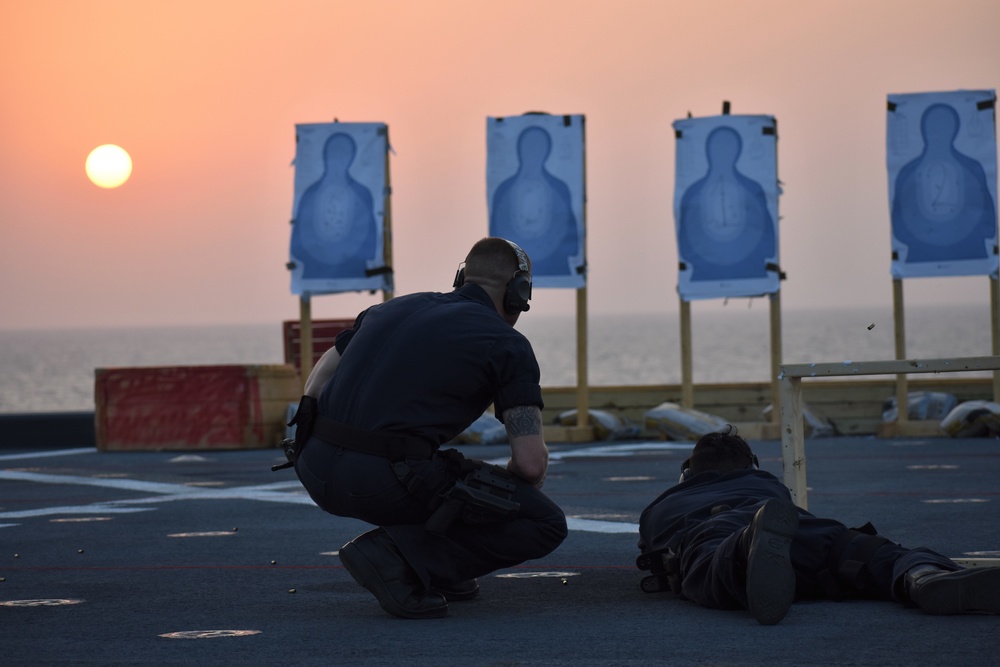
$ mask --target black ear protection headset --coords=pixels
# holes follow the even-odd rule
[[[519,246],[510,240],[504,239],[514,251],[517,257],[518,269],[506,286],[503,301],[504,310],[511,315],[530,310],[529,301],[531,297],[532,285],[532,279],[529,269],[527,255]],[[465,284],[465,267],[460,267],[457,272],[452,287],[459,288]]]
[[[681,474],[677,483],[683,482],[693,477],[693,474],[690,468],[691,457],[688,457],[681,465]],[[746,468],[747,469],[759,470],[759,461],[755,453],[750,452],[751,462]]]

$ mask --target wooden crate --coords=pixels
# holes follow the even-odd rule
[[[133,450],[202,450],[264,448],[276,446],[284,436],[287,406],[300,399],[301,387],[297,371],[289,365],[212,365],[202,366],[116,368],[97,369],[95,383],[95,424],[97,449],[108,451]]]

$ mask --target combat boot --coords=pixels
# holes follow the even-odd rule
[[[763,625],[777,624],[784,618],[795,598],[796,579],[790,556],[790,547],[798,526],[799,517],[797,508],[787,500],[776,498],[769,500],[758,509],[749,525],[741,536],[738,549],[746,564],[746,590],[749,610],[756,620]]]
[[[405,559],[398,547],[383,529],[379,528],[361,535],[340,548],[339,556],[345,568],[359,584],[374,594],[385,611],[396,616],[415,619],[424,618],[438,618],[448,615],[448,603],[439,593],[425,592],[416,573]]]
[[[921,565],[910,569],[904,576],[904,584],[906,593],[912,603],[928,614],[941,615],[972,613],[1000,613],[1000,567],[971,568],[954,571],[945,570],[935,565]]]

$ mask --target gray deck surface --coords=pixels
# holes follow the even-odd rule
[[[643,574],[635,566],[638,513],[665,487],[673,483],[691,443],[641,442],[550,444],[553,459],[545,491],[565,509],[572,529],[566,542],[549,557],[482,578],[480,600],[452,604],[450,618],[414,622],[388,616],[341,566],[335,550],[368,526],[321,512],[303,494],[292,471],[269,472],[281,454],[276,450],[225,452],[102,453],[67,442],[65,449],[0,449],[0,662],[6,664],[543,665],[1000,665],[1000,616],[931,617],[889,602],[797,602],[780,625],[763,628],[745,612],[704,609],[666,593],[644,595],[637,586]],[[890,439],[839,437],[807,441],[809,510],[856,526],[870,520],[888,537],[907,546],[928,546],[954,557],[1000,557],[1000,440]],[[764,468],[780,475],[780,442],[752,442]],[[463,447],[475,458],[505,459],[505,446]],[[194,633],[196,637],[167,638],[170,633]]]

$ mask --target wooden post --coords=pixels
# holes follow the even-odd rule
[[[770,372],[772,392],[772,409],[770,422],[775,423],[779,422],[781,399],[779,387],[779,378],[782,359],[782,328],[781,311],[780,290],[770,295],[770,332],[771,366]]]
[[[577,329],[576,333],[577,349],[577,426],[583,428],[589,427],[589,393],[588,360],[587,301],[587,286],[577,288]]]
[[[313,367],[313,344],[311,310],[311,302],[309,293],[303,293],[300,297],[300,378],[304,389],[304,387]]]
[[[990,276],[990,285],[991,318],[992,332],[992,354],[995,356],[1000,356],[1000,288],[998,288],[998,278]],[[1000,402],[1000,370],[993,371],[993,402]]]
[[[692,372],[692,347],[691,324],[691,311],[690,302],[685,300],[681,296],[680,308],[681,367],[682,375],[681,389],[682,393],[681,403],[683,407],[694,408],[694,402]]]
[[[901,278],[893,278],[893,285],[894,324],[895,344],[895,359],[900,360],[906,359],[906,339],[903,292],[903,283]],[[897,427],[897,431],[901,431],[908,420],[908,384],[906,374],[900,373],[896,377]]]
[[[589,387],[588,364],[588,335],[587,287],[586,282],[577,291],[577,426],[579,430],[593,431],[589,424]],[[585,127],[581,127],[581,134],[582,145],[581,150],[583,198],[582,205],[582,222],[585,233],[588,222],[588,212],[586,192],[587,176],[586,146]],[[586,234],[584,233],[582,252],[586,261]]]
[[[793,502],[803,509],[808,509],[806,477],[806,464],[804,442],[803,403],[800,377],[788,374],[779,381],[781,394],[781,430],[782,452],[783,482],[790,490]]]
[[[391,213],[391,189],[390,168],[388,134],[388,127],[386,130],[385,173],[384,202],[383,231],[383,261],[385,266],[393,270],[392,236]],[[383,301],[387,301],[394,297],[394,288],[387,290],[383,289]],[[390,274],[393,278],[394,282],[394,274]]]

